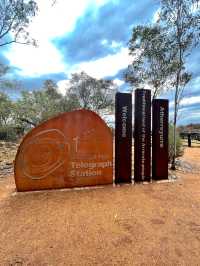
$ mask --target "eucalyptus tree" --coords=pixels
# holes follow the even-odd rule
[[[14,122],[15,121],[16,125],[28,129],[35,126],[44,121],[60,113],[67,111],[71,111],[75,109],[80,107],[79,102],[72,97],[64,96],[57,92],[57,86],[55,82],[51,80],[46,80],[43,85],[43,86],[40,90],[36,90],[31,92],[26,91],[22,91],[21,96],[15,104],[15,111],[13,117]]]
[[[22,91],[21,96],[16,103],[15,120],[18,126],[23,126],[26,128],[31,126],[35,126],[40,123],[57,114],[61,112],[61,107],[60,103],[62,99],[62,95],[57,92],[56,89],[56,85],[53,81],[49,80],[45,81],[42,89],[33,91],[31,92],[26,91]]]
[[[14,43],[29,44],[36,45],[36,41],[29,35],[28,27],[33,18],[37,15],[39,9],[38,6],[37,1],[31,0],[1,0],[0,3],[0,47]],[[54,7],[56,0],[49,0]]]
[[[5,80],[5,75],[8,73],[9,69],[9,67],[5,65],[0,62],[0,88],[1,92],[3,90],[2,87],[7,87],[8,80],[6,78]]]
[[[133,56],[133,60],[125,73],[125,80],[136,87],[143,87],[146,83],[152,91],[152,98],[156,98],[164,89],[166,90],[170,85],[171,81],[171,77],[174,72],[175,65],[172,63],[173,52],[170,48],[170,44],[166,35],[161,26],[156,24],[147,26],[141,25],[134,27],[132,32],[132,36],[129,42],[129,54]]]
[[[173,50],[173,60],[175,67],[174,80],[173,84],[174,90],[174,117],[173,121],[174,131],[173,137],[174,147],[172,163],[171,169],[176,169],[175,161],[176,155],[176,133],[177,119],[180,101],[186,84],[188,83],[191,78],[191,74],[187,72],[186,67],[186,63],[187,57],[191,54],[192,48],[197,45],[199,41],[200,27],[200,11],[199,0],[161,0],[161,10],[159,15],[160,19],[160,24],[163,28],[166,35],[170,42],[170,49]]]
[[[5,126],[3,127],[7,126],[8,123],[12,120],[13,110],[13,104],[12,102],[6,94],[2,92],[0,92],[0,127]]]
[[[9,91],[10,89],[15,90],[21,90],[22,86],[21,82],[15,79],[8,78],[11,71],[11,68],[8,66],[0,62],[0,92],[4,92],[5,93]]]
[[[30,36],[28,30],[27,32],[27,28],[31,20],[36,14],[38,10],[38,7],[36,1],[31,0],[27,1],[21,0],[1,0],[0,3],[0,46],[4,46],[12,43],[35,44],[35,42]]]
[[[112,108],[112,107],[114,103],[114,96],[115,88],[113,83],[111,80],[101,79],[97,79],[90,76],[84,72],[80,72],[82,73],[76,73],[72,74],[72,78],[70,79],[70,83],[71,85],[67,94],[69,96],[67,97],[72,97],[76,98],[79,103],[81,108],[84,108],[93,110],[97,112],[98,112],[102,109],[110,107]]]

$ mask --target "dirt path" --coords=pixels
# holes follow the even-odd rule
[[[0,179],[0,265],[30,265],[39,266],[50,265],[54,266],[63,265],[154,265],[200,265],[200,173],[191,173],[180,170],[178,174],[179,178],[176,182],[166,183],[154,183],[146,185],[140,185],[117,187],[108,186],[104,188],[85,190],[66,190],[29,193],[14,193],[13,177]],[[200,168],[200,147],[187,148],[183,159],[187,162],[191,157],[196,166]]]

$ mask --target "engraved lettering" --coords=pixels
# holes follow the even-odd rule
[[[127,120],[128,106],[123,106],[122,109],[122,138],[125,138],[127,135]]]

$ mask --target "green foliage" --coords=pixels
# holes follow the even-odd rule
[[[146,83],[150,87],[153,92],[153,98],[156,98],[163,90],[170,86],[170,82],[169,81],[175,70],[174,65],[172,61],[172,52],[170,48],[170,44],[163,30],[159,25],[141,26],[140,25],[133,28],[132,37],[129,42],[129,52],[133,57],[133,62],[129,65],[127,70],[125,76],[126,81],[133,85],[137,87],[143,87]]]
[[[52,80],[48,80],[44,82],[42,90],[36,91],[31,92],[23,91],[20,99],[15,103],[15,109],[14,118],[16,126],[23,127],[27,129],[31,127],[35,126],[44,121],[58,114],[66,111],[70,111],[74,109],[79,108],[79,102],[72,98],[68,98],[67,96],[63,97],[60,93],[57,92],[57,86]]]
[[[111,80],[100,79],[96,79],[88,75],[84,72],[80,72],[82,73],[77,73],[73,74],[71,80],[70,79],[71,86],[67,94],[67,95],[70,99],[72,97],[75,101],[79,102],[81,108],[84,108],[92,110],[98,112],[102,109],[109,107],[112,107],[114,103],[114,86]]]
[[[20,126],[22,122],[24,126],[28,124],[31,125],[36,125],[56,114],[57,99],[55,99],[55,103],[53,100],[50,95],[48,95],[47,91],[43,90],[41,91],[26,92],[26,91],[22,92],[22,96],[18,101],[16,104],[16,108],[15,119],[18,123]]]
[[[71,94],[68,94],[68,93],[61,99],[60,104],[60,111],[63,112],[67,112],[72,111],[76,109],[80,109],[81,108],[80,103],[78,99],[75,95]]]
[[[199,41],[200,27],[200,11],[199,0],[162,0],[161,2],[160,23],[170,43],[171,49],[173,52],[173,60],[176,70],[174,74],[174,80],[173,84],[174,92],[174,118],[173,125],[174,129],[173,140],[173,155],[172,166],[171,168],[175,170],[176,166],[175,167],[176,147],[176,131],[177,119],[180,102],[183,96],[183,91],[186,85],[190,80],[192,76],[186,70],[186,59],[190,54],[193,47],[197,45]]]
[[[0,140],[9,141],[13,141],[17,140],[18,135],[18,131],[16,127],[9,125],[5,126],[0,126]]]
[[[184,89],[193,76],[186,70],[186,60],[193,48],[199,43],[200,29],[200,0],[161,0],[159,19],[155,24],[148,26],[139,25],[133,28],[132,38],[129,42],[129,48],[130,54],[134,56],[132,64],[128,66],[128,70],[125,74],[126,81],[136,86],[144,86],[144,84],[148,84],[153,90],[153,99],[166,87],[174,90],[174,97],[173,146],[169,149],[172,151],[173,155],[172,169],[175,169],[175,158],[179,152],[176,143],[177,139],[176,130],[177,119],[179,107],[183,94]]]
[[[171,163],[173,159],[174,145],[173,135],[174,133],[174,129],[172,124],[170,124],[169,127],[169,153],[168,151],[169,156],[169,160]],[[176,131],[176,157],[179,157],[183,155],[183,146],[182,141],[179,134],[177,130]]]
[[[0,92],[4,92],[4,91],[12,89],[16,89],[19,90],[21,86],[20,82],[19,82],[16,80],[15,80],[8,78],[9,70],[10,72],[10,67],[6,66],[8,65],[2,64],[0,61]]]
[[[30,92],[26,91],[21,91],[21,97],[15,102],[11,101],[6,94],[0,92],[0,121],[1,131],[0,133],[8,138],[12,138],[11,133],[15,135],[19,133],[14,129],[25,131],[52,117],[64,112],[75,110],[75,109],[86,108],[96,111],[113,106],[113,99],[114,93],[112,81],[101,79],[97,80],[89,76],[85,73],[80,74],[74,74],[70,82],[71,86],[67,91],[66,95],[64,96],[59,93],[56,83],[51,80],[46,80],[43,85],[42,89]],[[11,129],[12,126],[13,132]]]
[[[9,67],[1,63],[0,64],[0,81],[2,77],[5,76],[6,72],[7,73],[9,69]]]
[[[15,103],[11,101],[11,100],[6,94],[2,93],[0,93],[0,139],[6,140],[9,141],[16,140],[18,134],[23,132],[23,128],[16,127],[15,122]]]
[[[10,84],[12,82],[8,82],[10,81],[5,78],[5,77],[9,70],[9,67],[5,65],[0,62],[0,89],[2,92],[5,88],[9,88],[11,87]]]
[[[0,92],[0,126],[5,126],[9,124],[11,122],[13,113],[13,104],[12,102],[6,94]]]
[[[133,62],[129,65],[125,75],[126,81],[137,87],[143,87],[146,83],[153,91],[153,98],[159,95],[163,89],[170,88],[175,88],[175,108],[177,109],[183,94],[183,90],[185,86],[191,79],[191,74],[186,71],[185,63],[188,55],[189,57],[192,48],[198,43],[200,30],[200,8],[198,0],[161,0],[161,5],[158,23],[147,26],[139,25],[133,28],[132,36],[129,42],[129,52],[133,57]]]
[[[0,3],[0,46],[4,46],[12,43],[35,44],[35,41],[31,38],[30,37],[27,28],[31,20],[35,15],[38,9],[36,2],[36,1],[31,0],[27,1],[21,0],[1,0]]]
[[[170,48],[173,52],[173,63],[175,70],[174,76],[174,80],[172,84],[175,89],[175,108],[179,105],[185,85],[192,79],[192,75],[186,71],[186,59],[190,54],[193,47],[197,45],[199,41],[200,27],[200,16],[199,1],[195,0],[161,0],[160,24],[170,43]]]
[[[184,56],[188,56],[193,46],[198,44],[199,39],[200,9],[200,4],[199,0],[161,0],[161,4],[160,21],[161,25],[165,28],[165,33],[174,37],[171,39],[171,45],[176,47],[178,55],[180,48],[184,54]],[[181,47],[179,46],[181,43]]]

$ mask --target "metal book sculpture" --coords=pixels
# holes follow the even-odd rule
[[[98,115],[91,111],[85,110],[78,110],[72,112],[64,113],[41,124],[28,133],[23,140],[18,150],[15,161],[15,179],[17,190],[20,191],[39,190],[43,189],[64,188],[108,184],[113,182],[113,143],[112,132],[102,119]]]

